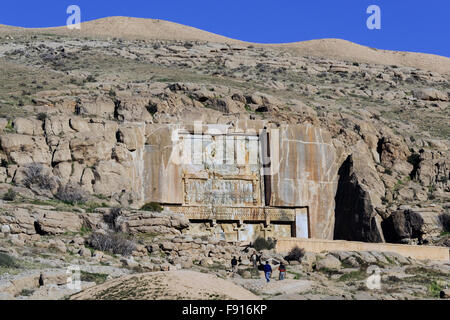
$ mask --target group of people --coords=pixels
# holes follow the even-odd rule
[[[250,259],[252,263],[254,268],[257,269],[261,268],[264,272],[265,276],[267,282],[270,282],[270,279],[273,271],[271,266],[267,260],[264,265],[261,262],[261,253],[259,256],[254,250],[252,254],[250,257]],[[282,263],[281,262],[278,268],[279,274],[279,280],[284,280],[285,278],[286,272],[286,268],[284,264]],[[240,257],[238,261],[235,256],[234,256],[232,260],[231,261],[232,270],[233,274],[234,275],[237,271],[238,262],[242,262]]]

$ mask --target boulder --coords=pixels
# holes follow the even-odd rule
[[[38,209],[34,209],[32,212],[33,217],[36,219],[34,223],[36,229],[39,233],[56,235],[57,234],[61,234],[67,232],[78,232],[81,228],[83,224],[83,220],[77,213],[71,212],[63,212],[47,210]]]
[[[204,267],[211,267],[214,263],[212,259],[210,258],[205,258],[200,261],[200,265]]]
[[[12,124],[14,128],[18,134],[33,135],[43,135],[44,132],[42,128],[42,122],[36,119],[28,118],[15,118]]]
[[[345,264],[350,266],[354,268],[359,268],[360,266],[360,264],[357,259],[353,256],[349,256],[349,257],[343,260],[342,262]]]
[[[92,255],[91,251],[87,248],[83,246],[78,252],[79,255],[85,258],[89,258],[93,256]]]
[[[35,225],[34,224],[35,220],[27,209],[21,208],[6,208],[5,213],[0,215],[0,224],[4,225],[9,227],[10,233],[15,234],[20,234],[22,233],[31,235],[36,233]]]
[[[394,212],[386,219],[382,223],[382,225],[386,241],[396,243],[407,243],[407,240],[413,238],[422,239],[423,233],[421,229],[424,222],[422,218],[418,213],[408,209],[405,210],[398,210]]]
[[[448,101],[448,95],[434,88],[426,88],[424,89],[420,89],[413,91],[413,96],[420,100],[437,101]]]
[[[125,258],[120,260],[122,263],[124,267],[135,268],[139,266],[139,263],[137,262],[133,259],[125,259]]]
[[[443,299],[450,299],[450,289],[444,289],[440,291],[440,298]]]
[[[3,150],[13,162],[19,165],[25,165],[33,162],[45,164],[50,164],[52,158],[44,136],[35,136],[16,134],[5,134],[0,136],[0,143]]]
[[[319,270],[339,270],[342,266],[341,262],[337,258],[330,254],[328,254],[323,258],[321,259],[319,258],[316,263],[316,269]]]

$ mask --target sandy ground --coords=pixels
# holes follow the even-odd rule
[[[309,280],[301,280],[287,279],[280,281],[281,280],[272,279],[268,284],[264,278],[259,279],[238,279],[233,282],[240,285],[250,290],[266,295],[282,295],[296,294],[307,291],[313,286],[314,282]]]
[[[162,299],[167,300],[177,299],[202,300],[228,299],[237,300],[259,300],[260,298],[249,291],[229,281],[219,278],[214,275],[185,270],[147,273],[136,275],[131,275],[112,280],[86,290],[71,297],[71,299],[79,300],[92,299],[106,299],[117,300],[121,299],[146,300]]]
[[[19,32],[53,33],[67,35],[101,37],[115,37],[125,39],[152,39],[185,41],[189,40],[215,42],[242,45],[249,45],[250,43],[229,38],[191,27],[167,21],[161,20],[125,17],[110,17],[81,23],[81,30],[70,30],[66,27],[44,28],[26,29],[0,25],[0,34]],[[340,39],[321,39],[308,41],[283,44],[252,44],[257,46],[276,47],[291,51],[298,55],[317,56],[327,58],[332,58],[365,63],[389,65],[394,65],[417,68],[446,74],[450,74],[450,58],[436,55],[419,53],[382,50],[371,48]]]

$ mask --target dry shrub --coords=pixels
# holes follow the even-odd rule
[[[258,237],[253,243],[253,248],[254,248],[258,251],[264,250],[265,249],[270,250],[275,248],[276,244],[276,240],[269,238],[267,240],[261,237]]]
[[[295,247],[291,249],[287,256],[286,255],[285,260],[289,262],[292,261],[298,261],[300,262],[305,253],[305,250],[296,246]]]
[[[87,201],[87,198],[84,191],[79,185],[71,183],[68,184],[59,186],[57,193],[55,195],[56,198],[67,203],[73,204],[76,203],[83,203]]]
[[[17,195],[17,193],[11,188],[9,188],[7,192],[3,195],[3,200],[8,201],[14,201],[16,199]]]
[[[105,215],[104,217],[104,221],[110,225],[115,231],[118,231],[119,227],[116,223],[116,219],[121,215],[122,211],[123,210],[119,207],[115,207],[110,210],[109,214]]]
[[[88,240],[89,245],[96,250],[104,251],[109,252],[114,254],[118,254],[126,256],[131,254],[136,248],[135,243],[127,239],[126,239],[125,235],[117,233],[109,233],[105,234],[101,233],[92,233]]]
[[[146,211],[159,212],[163,211],[163,207],[158,203],[154,202],[150,202],[141,207],[141,210]]]
[[[24,171],[24,178],[22,182],[26,187],[31,188],[36,186],[44,190],[50,190],[56,186],[56,182],[54,178],[44,172],[44,168],[42,164],[38,163],[32,163],[27,165]]]

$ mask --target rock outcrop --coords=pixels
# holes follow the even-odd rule
[[[403,205],[429,207],[434,204],[445,206],[450,193],[446,114],[449,98],[447,74],[390,64],[384,65],[345,61],[335,57],[306,56],[277,47],[235,45],[228,43],[189,42],[148,40],[144,42],[119,39],[108,41],[108,47],[98,39],[79,39],[76,34],[71,35],[75,40],[56,46],[37,32],[35,38],[17,41],[13,50],[5,41],[0,46],[0,54],[10,75],[27,74],[34,79],[29,89],[11,78],[11,92],[0,93],[0,104],[5,105],[0,122],[0,193],[10,199],[16,194],[24,201],[50,199],[67,185],[79,187],[87,196],[83,198],[94,206],[119,206],[129,209],[138,209],[148,202],[157,202],[201,225],[194,230],[212,233],[231,241],[238,237],[249,239],[255,236],[302,236],[383,241],[382,221],[387,219]],[[215,164],[201,167],[173,163],[184,137],[193,133],[195,122],[202,122],[201,136],[212,140],[203,142],[212,153],[205,158],[216,161],[220,150],[207,145],[217,139],[208,130],[214,128],[227,128],[231,137],[243,137],[250,145],[255,137],[262,143],[264,134],[269,136],[267,143],[272,149],[279,145],[279,154],[272,152],[270,164],[263,164],[263,171],[269,171],[270,175],[259,174],[257,167],[246,163],[224,169]],[[51,183],[27,183],[27,169],[32,164],[39,164]],[[93,74],[90,57],[96,56],[107,62]],[[182,139],[175,142],[173,133],[183,128]],[[433,233],[426,228],[423,237]],[[120,72],[115,68],[125,61]],[[14,111],[18,104],[21,113]]]
[[[360,148],[355,149],[353,153],[349,155],[340,168],[338,173],[339,179],[336,195],[336,205],[335,209],[336,217],[336,222],[334,228],[334,239],[340,239],[358,241],[379,242],[383,242],[383,234],[380,226],[381,218],[377,210],[382,204],[381,199],[385,192],[384,186],[378,175],[377,171],[368,158],[370,154],[364,144],[359,144]]]

